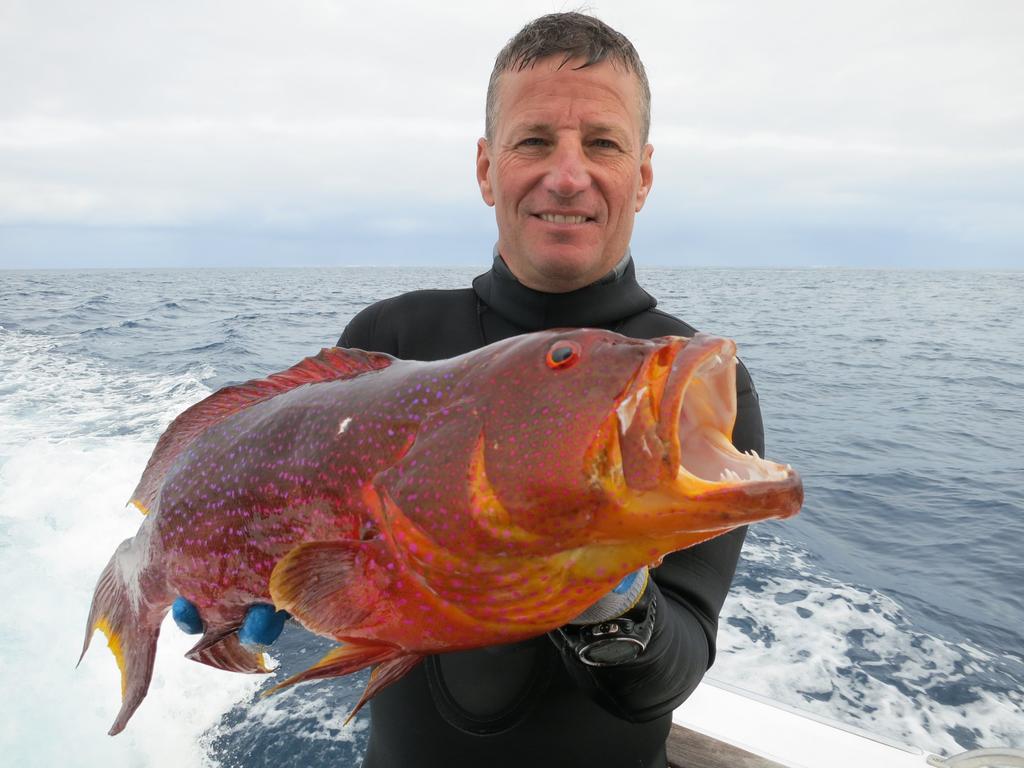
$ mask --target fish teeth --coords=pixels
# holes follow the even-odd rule
[[[347,429],[352,420],[351,416],[344,418],[339,424],[338,435],[343,434]]]
[[[743,479],[734,471],[730,468],[725,468],[720,475],[719,482],[743,482]]]

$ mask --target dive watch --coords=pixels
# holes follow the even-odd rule
[[[559,632],[581,662],[589,666],[599,667],[619,665],[635,660],[646,648],[652,636],[657,606],[656,591],[648,589],[634,607],[621,616],[590,625],[568,625],[559,628]]]

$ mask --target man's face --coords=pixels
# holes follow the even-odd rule
[[[630,240],[635,213],[642,208],[652,182],[651,145],[642,145],[638,82],[636,76],[608,62],[574,70],[582,61],[571,61],[559,68],[560,56],[540,60],[530,69],[502,74],[498,86],[497,113],[491,141],[478,140],[477,176],[484,202],[496,208],[500,253],[517,279],[529,287],[548,292],[566,292],[590,284],[611,270],[624,254]]]

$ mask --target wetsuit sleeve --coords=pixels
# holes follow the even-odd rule
[[[343,331],[338,342],[339,347],[362,349],[366,351],[382,352],[397,356],[397,340],[393,334],[388,334],[384,323],[379,322],[382,311],[386,302],[378,302],[363,309],[350,321]]]
[[[551,637],[560,648],[565,665],[578,684],[606,709],[624,719],[635,722],[645,722],[668,714],[691,694],[714,661],[719,614],[732,581],[746,532],[745,526],[699,545],[667,555],[661,566],[652,571],[653,578],[649,587],[657,593],[657,609],[653,634],[647,648],[635,661],[623,665],[596,668],[585,665],[576,658],[574,651],[559,640],[557,631]],[[737,419],[732,440],[740,451],[753,450],[764,456],[763,426],[756,392],[745,368],[741,363],[737,370]]]
[[[432,289],[411,292],[379,301],[363,309],[348,323],[339,340],[339,346],[382,352],[407,360],[432,361],[450,358],[477,348],[483,344],[476,296],[471,289],[438,290]]]
[[[375,313],[372,307],[366,307],[350,320],[344,329],[336,346],[347,348],[362,348],[360,344],[368,344],[373,335],[373,327],[375,323]]]

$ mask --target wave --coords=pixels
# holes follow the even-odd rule
[[[806,551],[789,542],[753,530],[749,535],[741,565],[723,613],[719,636],[719,657],[709,676],[811,712],[847,722],[907,744],[946,755],[973,748],[1020,744],[1024,739],[1024,724],[1020,716],[1024,700],[1018,681],[1024,677],[1024,656],[988,651],[967,639],[957,642],[935,636],[914,625],[904,608],[890,595],[834,579]]]
[[[112,436],[137,435],[155,439],[170,420],[188,405],[210,394],[203,382],[213,376],[215,369],[208,363],[196,362],[184,373],[176,375],[127,370],[94,357],[78,355],[68,349],[67,340],[44,335],[0,330],[0,387],[6,392],[0,404],[0,456],[38,437],[53,441],[76,438],[96,440]]]

